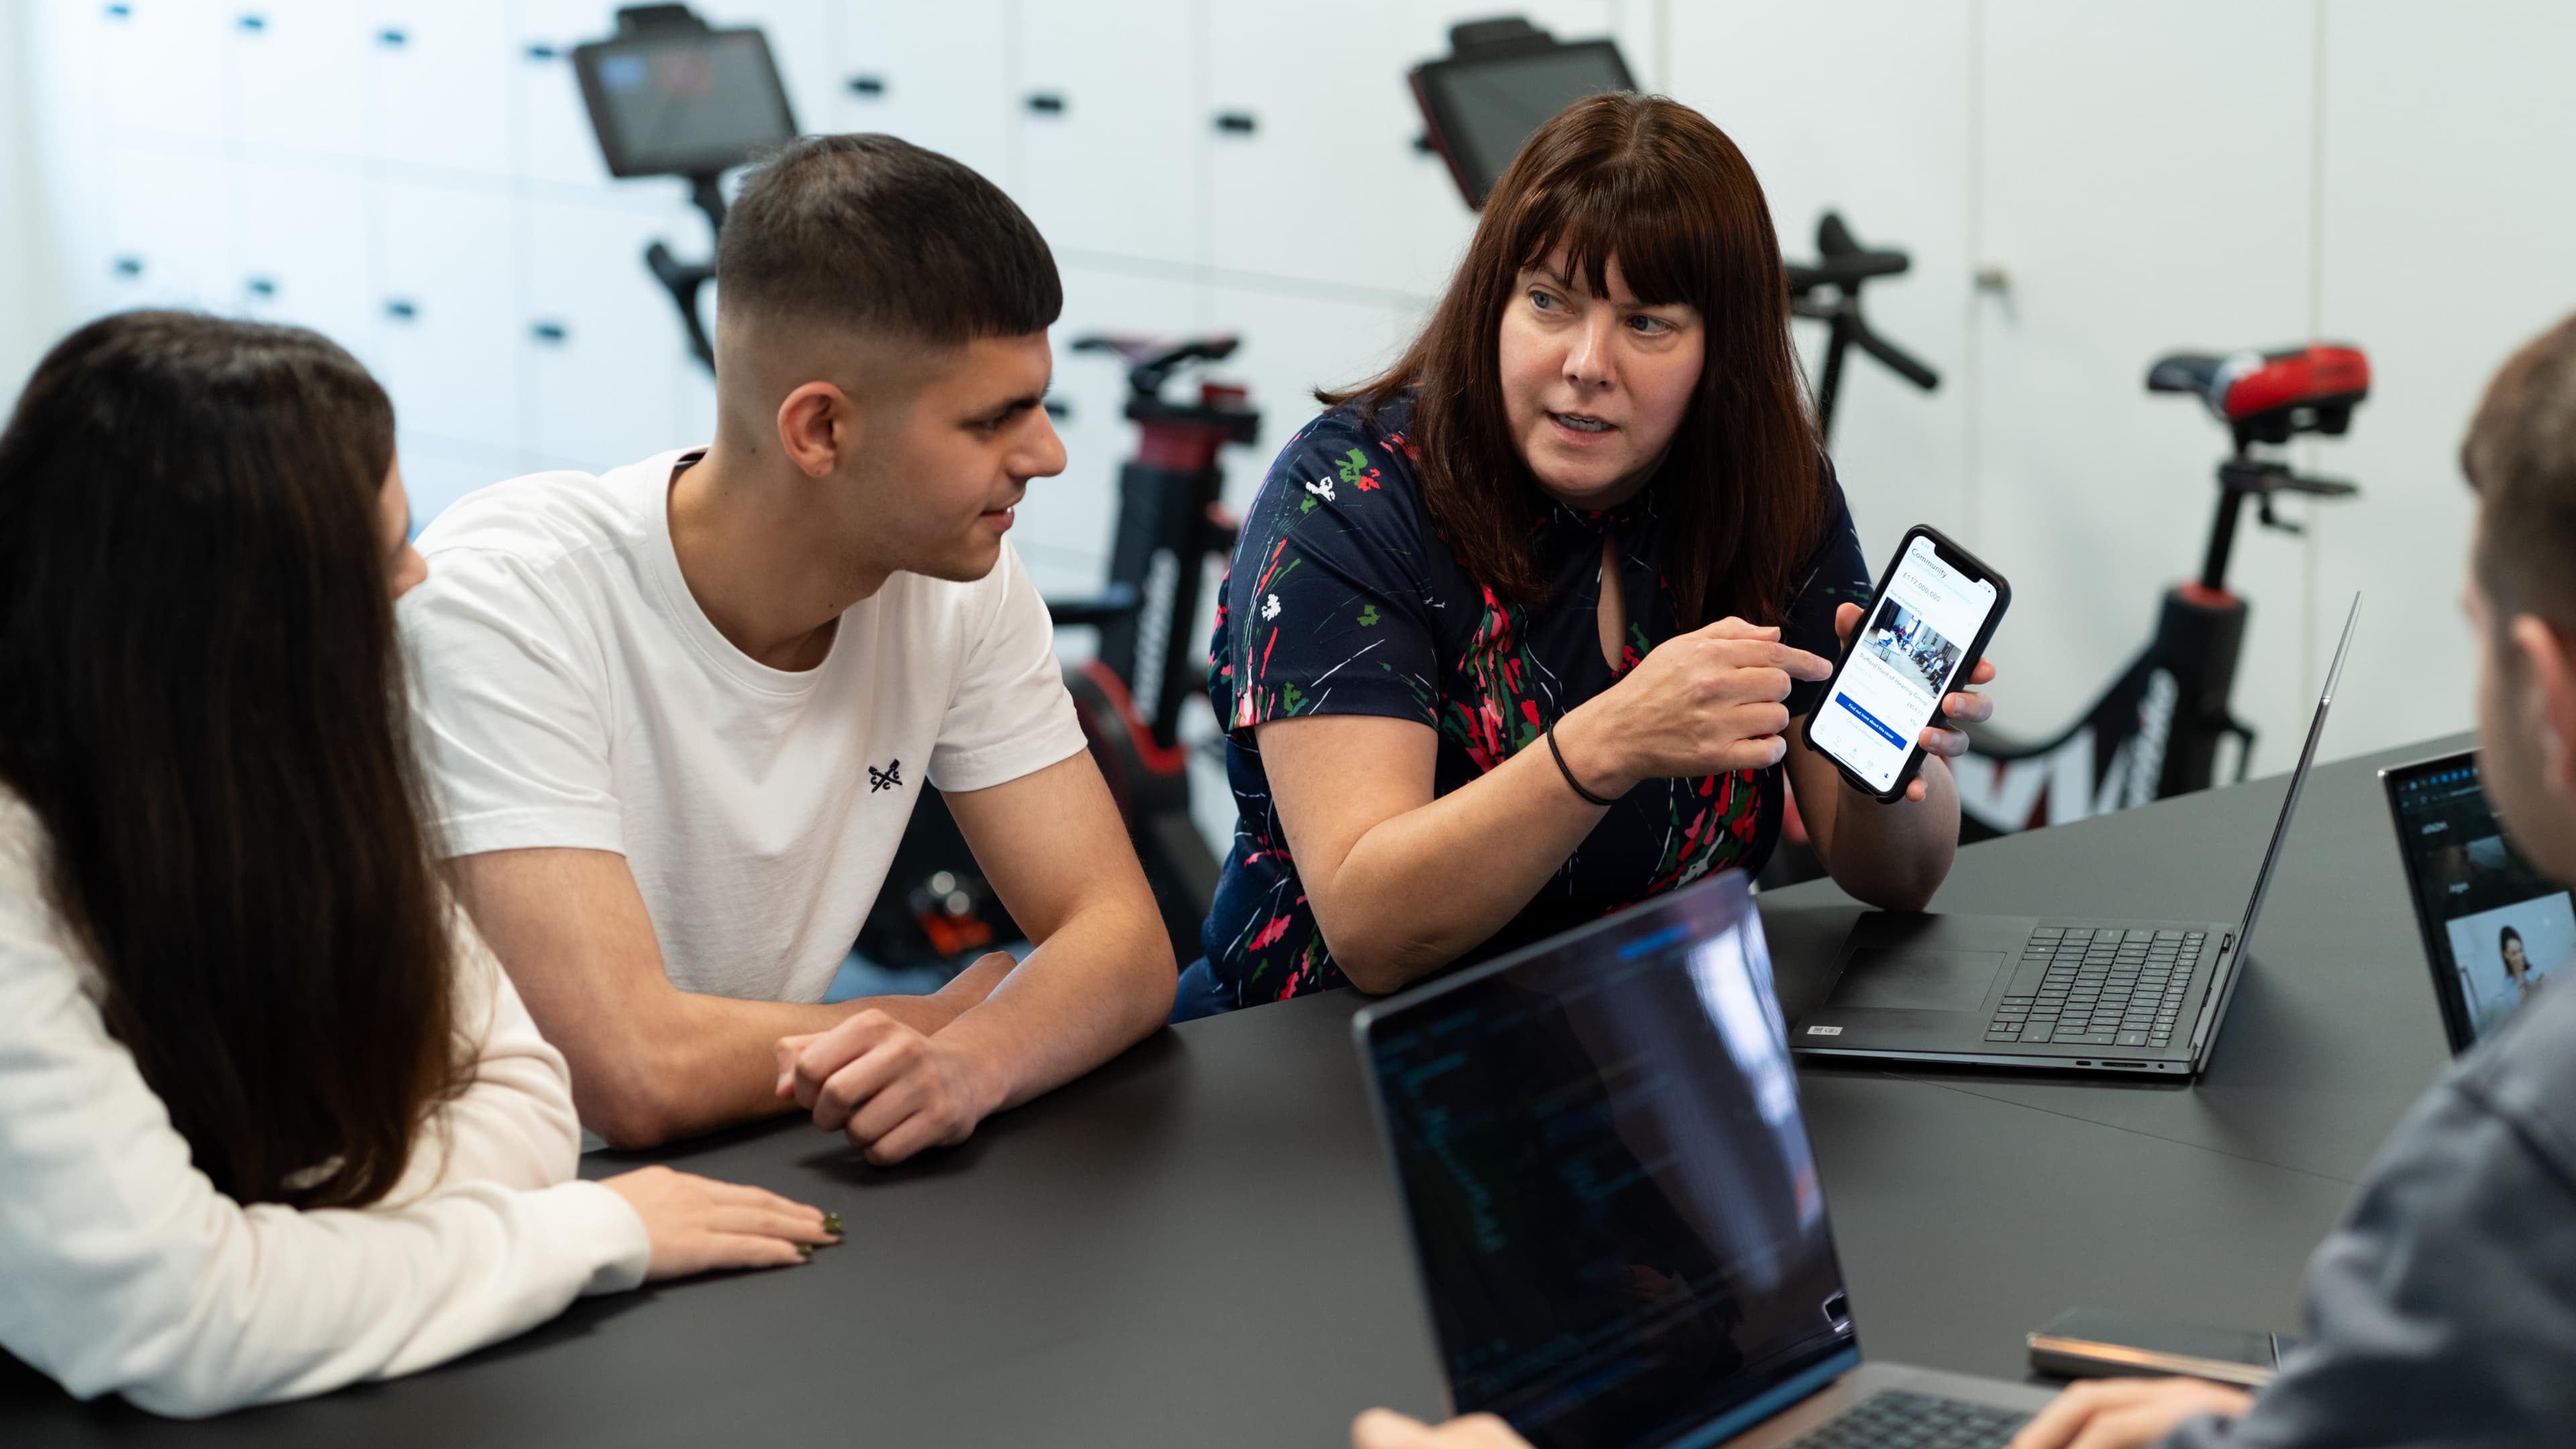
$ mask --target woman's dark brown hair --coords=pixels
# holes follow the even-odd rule
[[[81,327],[41,361],[0,437],[0,773],[47,829],[51,901],[104,972],[104,1014],[216,1187],[238,1200],[321,1208],[381,1199],[401,1177],[429,1108],[460,1086],[445,909],[423,833],[378,505],[395,446],[389,399],[348,353],[311,332],[177,313],[124,313]]]
[[[1330,406],[1356,399],[1373,409],[1418,386],[1412,434],[1427,505],[1470,575],[1508,600],[1535,601],[1545,590],[1530,553],[1534,526],[1545,504],[1508,427],[1499,374],[1498,329],[1523,271],[1565,248],[1568,276],[1607,296],[1606,266],[1615,258],[1631,291],[1646,305],[1688,303],[1705,325],[1706,351],[1700,383],[1657,477],[1657,504],[1670,540],[1667,570],[1685,630],[1728,614],[1774,624],[1795,588],[1794,570],[1818,543],[1824,520],[1820,441],[1810,419],[1792,341],[1785,275],[1764,195],[1747,161],[1721,131],[1696,111],[1663,97],[1605,93],[1573,103],[1534,133],[1494,186],[1466,255],[1422,334],[1390,371],[1350,392],[1318,395]]]

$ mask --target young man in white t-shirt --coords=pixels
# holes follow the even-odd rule
[[[444,512],[419,540],[433,577],[404,600],[402,620],[450,876],[545,1033],[568,1057],[583,1121],[618,1147],[658,1144],[799,1105],[885,1163],[964,1138],[981,1118],[1088,1071],[1162,1024],[1174,997],[1175,964],[1147,885],[1063,690],[1046,611],[1004,536],[1028,480],[1060,472],[1065,455],[1042,408],[1061,290],[1050,252],[1018,207],[966,166],[885,136],[839,136],[803,140],[747,179],[719,244],[718,434],[706,449],[661,454],[603,474],[539,473],[475,493]],[[936,994],[817,1005],[848,951],[926,780],[938,784],[987,876],[1038,948],[1023,961],[989,955]]]

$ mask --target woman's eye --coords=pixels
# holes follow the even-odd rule
[[[1531,304],[1539,310],[1554,310],[1557,304],[1556,300],[1551,294],[1535,289],[1529,293]]]
[[[1673,324],[1661,318],[1640,314],[1630,318],[1631,327],[1635,330],[1650,335],[1660,335],[1673,331]]]

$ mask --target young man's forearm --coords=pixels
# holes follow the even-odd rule
[[[791,1110],[795,1105],[776,1096],[775,1044],[781,1037],[826,1031],[860,1010],[877,1010],[926,1035],[937,1034],[985,999],[1014,964],[1006,954],[985,957],[934,994],[863,997],[824,1005],[754,1001],[674,991],[657,1019],[635,1023],[627,1034],[632,1046],[616,1052],[618,1062],[572,1060],[576,1100],[585,1124],[618,1148],[650,1147]]]
[[[996,1111],[1019,1105],[1095,1068],[1165,1024],[1170,1013],[1178,973],[1159,917],[1124,906],[1099,906],[1076,914],[977,1002],[959,1013],[939,1034],[940,1045],[965,1049],[990,1076]]]

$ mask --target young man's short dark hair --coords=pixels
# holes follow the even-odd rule
[[[1062,306],[1061,284],[1051,251],[1021,209],[981,174],[950,158],[883,134],[806,137],[783,148],[747,177],[728,215],[718,249],[717,285],[726,310],[769,320],[821,322],[896,342],[948,348],[987,337],[1017,337],[1044,331],[1056,321]]]
[[[2505,364],[2488,388],[2462,447],[2461,468],[2482,497],[2482,524],[2474,563],[2483,586],[2496,604],[2495,618],[2506,621],[2518,613],[2534,613],[2564,628],[2576,629],[2576,574],[2568,566],[2576,557],[2576,315],[2530,341]]]

